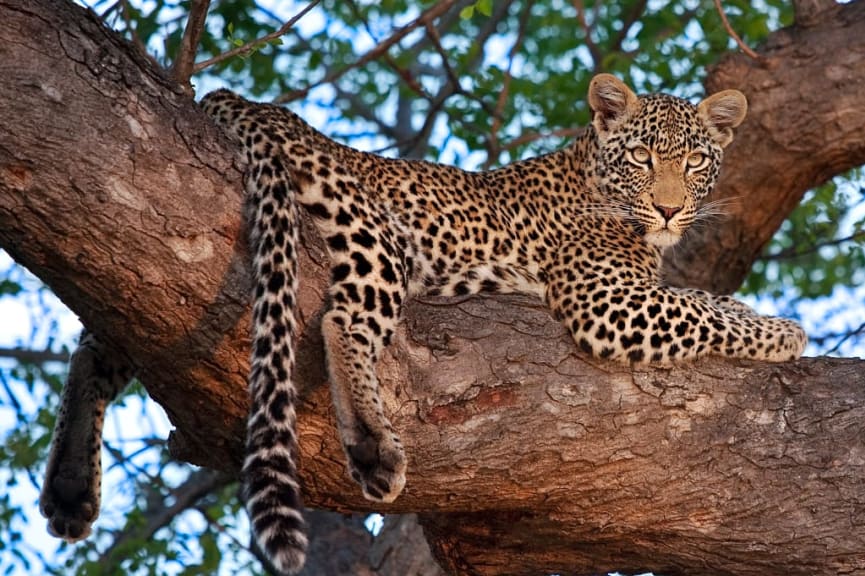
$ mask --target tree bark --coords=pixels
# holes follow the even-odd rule
[[[393,347],[384,355],[380,375],[388,412],[401,432],[410,460],[406,492],[392,505],[372,505],[347,477],[324,380],[317,320],[327,274],[325,250],[315,234],[303,234],[299,307],[304,330],[299,345],[301,473],[307,504],[342,511],[418,512],[442,565],[453,574],[587,573],[650,569],[662,574],[854,574],[865,569],[865,363],[857,360],[806,359],[785,366],[713,359],[670,368],[630,369],[580,356],[564,330],[540,304],[523,296],[413,302]],[[109,31],[92,14],[61,0],[0,0],[0,245],[52,287],[91,329],[111,338],[139,365],[146,389],[164,407],[176,429],[170,443],[175,457],[222,470],[237,471],[246,405],[250,281],[241,221],[240,169],[232,149],[199,109],[146,58]],[[701,254],[700,269],[715,270],[689,279],[719,282],[719,267],[732,267],[754,256],[767,227],[796,203],[780,181],[809,186],[848,166],[862,149],[849,139],[823,140],[824,133],[865,130],[862,107],[789,116],[813,92],[829,101],[851,102],[865,75],[856,62],[834,55],[855,78],[836,83],[826,99],[826,75],[780,75],[771,83],[754,70],[725,85],[772,93],[771,107],[752,97],[751,120],[725,169],[727,185],[747,199],[754,218],[744,216],[718,226],[716,242]],[[861,3],[834,10],[826,28],[844,34],[853,47],[865,38],[865,9]],[[777,51],[777,68],[791,67],[802,57],[825,57],[805,41],[821,26],[784,32],[789,52]],[[784,144],[768,149],[746,133]]]

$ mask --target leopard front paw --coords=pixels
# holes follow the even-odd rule
[[[787,338],[791,354],[791,359],[797,359],[802,356],[808,343],[808,336],[802,327],[796,322],[788,320],[788,334]]]
[[[773,345],[767,347],[767,353],[764,359],[775,362],[782,362],[796,360],[803,354],[808,342],[808,338],[803,328],[795,321],[783,318],[768,318],[771,325],[767,331],[772,336]]]
[[[360,484],[365,498],[370,500],[388,503],[394,501],[403,489],[405,482],[406,461],[404,451],[397,438],[390,442],[376,440],[373,436],[369,435],[361,439],[357,443],[344,445],[348,459],[350,476]]]
[[[46,485],[40,496],[40,512],[48,521],[48,530],[50,534],[71,543],[84,539],[91,534],[91,525],[98,515],[100,503],[98,493],[98,487],[94,487],[92,480],[79,475],[63,476],[59,474],[52,477],[46,478]]]

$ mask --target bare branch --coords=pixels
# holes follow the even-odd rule
[[[63,362],[65,363],[69,361],[69,352],[55,352],[49,349],[43,350],[33,350],[21,348],[12,348],[0,347],[0,357],[14,358],[20,362],[34,364],[42,364],[48,362]]]
[[[505,145],[500,148],[503,152],[535,141],[550,138],[571,138],[577,136],[586,128],[582,127],[571,127],[569,128],[563,128],[547,132],[531,132],[525,133],[520,136],[509,141]]]
[[[767,261],[789,260],[813,254],[824,247],[836,246],[850,242],[854,242],[865,238],[865,230],[859,231],[845,237],[826,240],[822,242],[818,242],[804,248],[797,246],[792,246],[774,253],[761,256],[756,260]]]
[[[277,30],[258,39],[247,43],[241,46],[223,53],[214,57],[198,63],[193,68],[193,73],[197,73],[213,65],[232,57],[242,54],[247,54],[251,51],[285,34],[304,16],[317,5],[320,3],[320,0],[313,0]]]
[[[849,340],[865,334],[865,323],[861,323],[857,328],[841,333],[830,333],[817,336],[813,336],[810,338],[811,342],[817,345],[823,345],[829,341],[832,340],[838,339],[834,346],[826,351],[825,354],[828,355],[838,353],[842,345]]]
[[[732,27],[728,20],[724,10],[721,4],[721,0],[714,0],[714,4],[718,13],[727,32],[731,36],[742,51],[751,58],[757,61],[762,61],[762,57],[757,54],[749,47],[745,43]]]
[[[99,15],[100,19],[105,19],[112,13],[116,10],[121,7],[122,2],[123,1],[119,0],[113,3],[100,14]]]
[[[104,567],[115,567],[128,556],[124,546],[129,542],[147,540],[161,528],[170,524],[180,513],[195,506],[202,498],[234,481],[229,475],[206,468],[202,468],[190,474],[186,481],[177,488],[171,491],[172,503],[168,506],[162,498],[148,499],[147,507],[144,511],[145,523],[141,525],[129,525],[115,537],[114,542],[101,556],[100,565]]]
[[[443,61],[443,66],[451,69],[456,80],[449,77],[449,81],[443,84],[432,101],[423,126],[413,137],[397,143],[401,155],[408,157],[420,157],[419,149],[422,143],[427,141],[431,132],[437,114],[442,108],[447,99],[457,94],[477,103],[486,113],[492,116],[494,112],[493,108],[486,102],[483,96],[464,90],[455,72],[450,65],[447,54],[440,41],[442,26],[433,34],[429,34],[425,37],[431,42]],[[496,3],[492,15],[484,20],[484,23],[474,41],[481,46],[485,46],[490,37],[494,34],[498,24],[508,13],[513,0]],[[473,58],[465,65],[464,74],[474,72],[483,60],[483,50],[476,50]]]
[[[122,8],[121,14],[133,43],[139,50],[143,54],[149,54],[144,44],[141,40],[131,22],[131,16],[129,12],[129,5],[127,0],[120,0],[120,4]]]
[[[640,18],[644,13],[649,0],[637,0],[628,13],[622,20],[622,26],[609,48],[609,52],[616,52],[621,49],[621,45],[633,26]]]
[[[181,42],[179,52],[172,67],[171,72],[174,78],[190,96],[194,94],[190,81],[193,70],[195,57],[211,0],[192,0],[186,27]]]

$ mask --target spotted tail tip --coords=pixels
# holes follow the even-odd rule
[[[296,477],[296,472],[292,462],[279,457],[279,453],[272,453],[266,456],[254,453],[246,459],[243,474],[244,492],[247,509],[257,544],[276,568],[283,574],[296,574],[304,566],[307,546],[306,526],[303,518],[299,484]]]

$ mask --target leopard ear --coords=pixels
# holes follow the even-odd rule
[[[637,106],[638,98],[631,89],[620,80],[611,74],[598,74],[591,81],[588,93],[588,102],[594,114],[592,123],[599,135],[603,136],[623,120],[629,117],[631,112],[635,110]]]
[[[737,90],[724,90],[708,97],[698,104],[698,112],[711,136],[720,147],[725,147],[733,140],[733,128],[739,126],[745,117],[748,105],[745,96]]]

